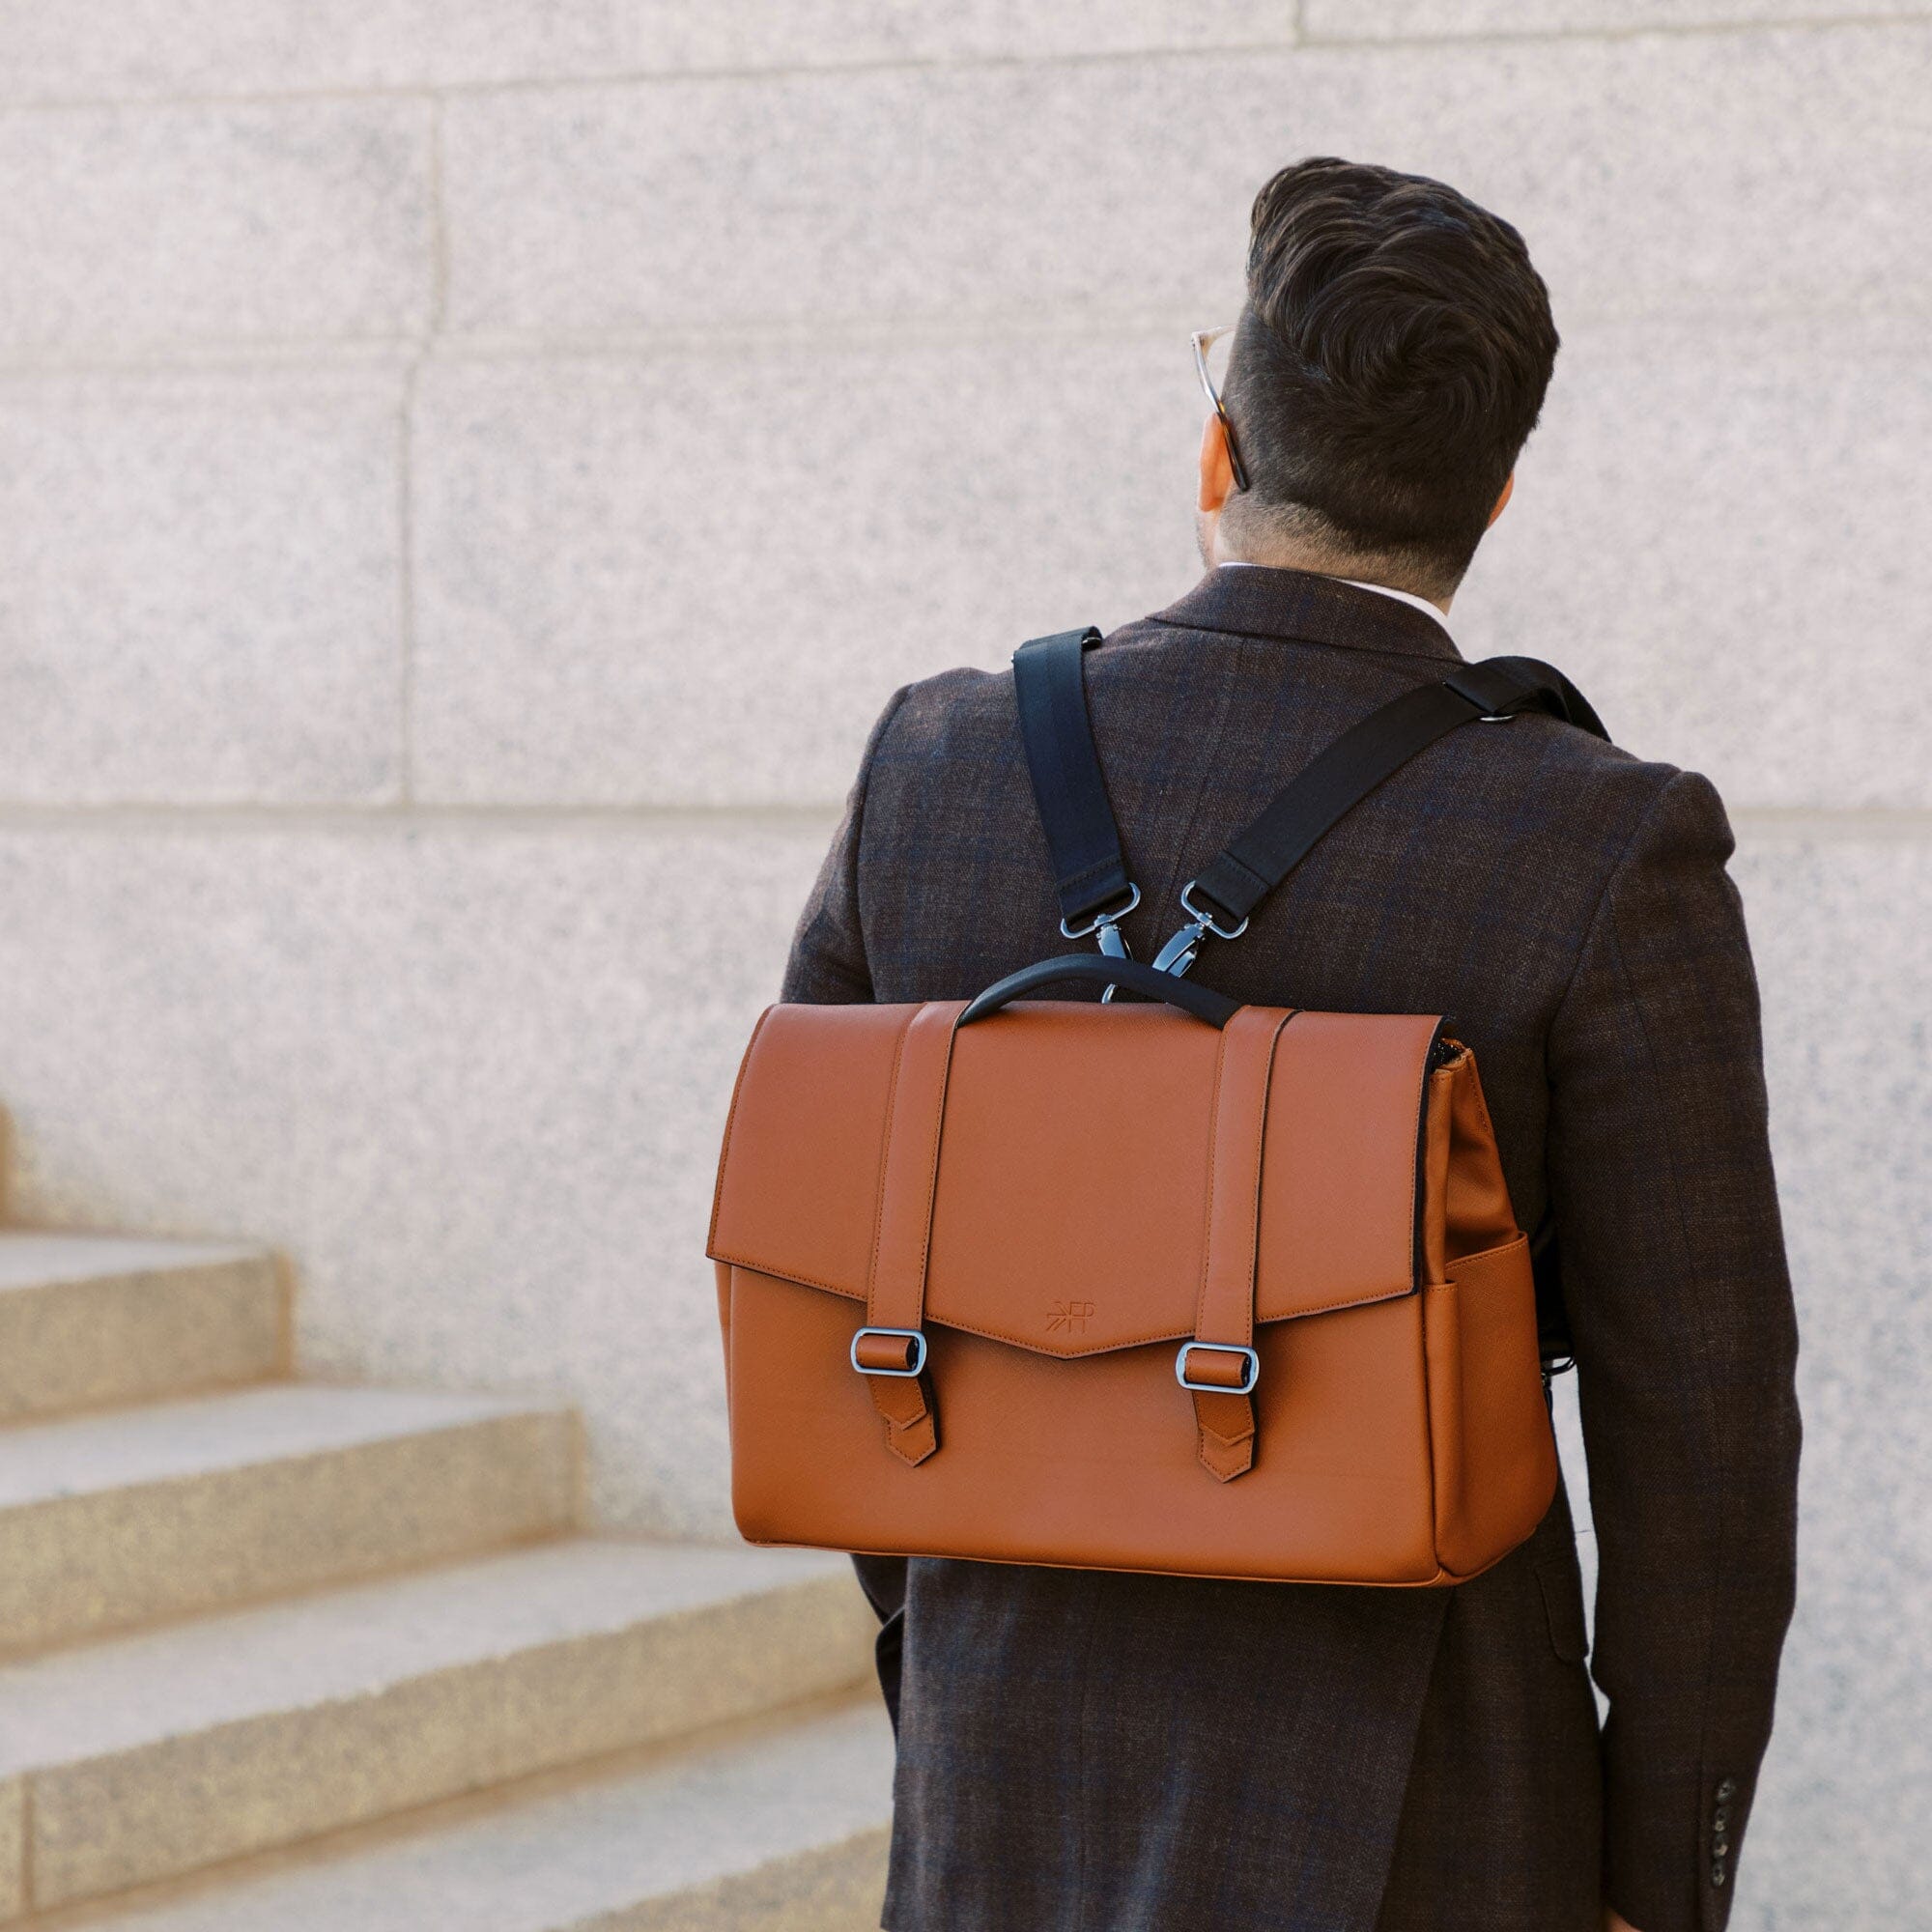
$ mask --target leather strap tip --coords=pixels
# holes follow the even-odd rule
[[[1203,1432],[1198,1452],[1199,1463],[1218,1481],[1225,1483],[1244,1474],[1253,1466],[1253,1435],[1233,1442]]]
[[[917,1467],[935,1452],[938,1446],[935,1432],[929,1422],[914,1430],[905,1432],[894,1431],[889,1437],[889,1448],[909,1466]]]
[[[1252,1467],[1257,1435],[1255,1408],[1250,1396],[1198,1391],[1194,1394],[1198,1461],[1218,1482],[1229,1482]]]
[[[868,1378],[874,1407],[886,1427],[886,1445],[909,1466],[918,1466],[938,1448],[936,1406],[925,1378],[908,1378],[875,1376]]]

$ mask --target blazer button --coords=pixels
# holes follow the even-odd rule
[[[1718,1786],[1716,1790],[1716,1798],[1721,1802],[1727,1801],[1735,1795],[1737,1787],[1733,1779],[1726,1777]]]
[[[1712,1848],[1714,1859],[1720,1861],[1728,1855],[1728,1844],[1725,1838],[1719,1835],[1715,1841]]]
[[[1727,1883],[1727,1869],[1722,1863],[1714,1863],[1711,1870],[1711,1883],[1716,1888],[1721,1888]]]
[[[1729,1812],[1726,1806],[1720,1805],[1714,1811],[1713,1822],[1714,1828],[1720,1833],[1728,1824]]]

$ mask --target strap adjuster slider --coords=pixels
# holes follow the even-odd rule
[[[1253,1348],[1190,1340],[1179,1347],[1176,1359],[1176,1377],[1180,1386],[1191,1391],[1214,1394],[1248,1394],[1256,1387],[1259,1374],[1259,1355]],[[1195,1350],[1240,1357],[1243,1379],[1236,1385],[1191,1379],[1188,1371],[1188,1356]]]
[[[912,1379],[922,1374],[926,1364],[927,1349],[926,1339],[921,1330],[867,1325],[857,1329],[852,1338],[849,1353],[852,1368],[861,1375]],[[913,1345],[909,1352],[910,1366],[890,1367],[863,1365],[859,1359],[860,1343],[874,1336],[909,1341]]]

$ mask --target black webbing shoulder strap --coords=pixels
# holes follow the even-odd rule
[[[1084,653],[1101,640],[1101,633],[1092,626],[1029,640],[1015,653],[1013,664],[1021,732],[1032,783],[1054,869],[1065,936],[1083,937],[1110,911],[1116,918],[1138,902],[1139,893],[1130,881],[1093,735],[1084,684]]]
[[[1186,906],[1225,936],[1240,924],[1341,819],[1416,754],[1451,731],[1473,722],[1502,722],[1521,712],[1540,710],[1601,737],[1608,736],[1591,705],[1561,672],[1537,660],[1500,656],[1462,667],[1438,683],[1415,688],[1379,708],[1330,744],[1274,798],[1261,815],[1235,838],[1187,889]]]
[[[1605,739],[1608,733],[1584,696],[1555,668],[1526,657],[1497,657],[1459,667],[1441,682],[1413,688],[1361,720],[1318,754],[1185,890],[1184,904],[1222,937],[1230,937],[1330,829],[1412,757],[1449,732],[1472,722],[1497,722],[1536,709]],[[1014,654],[1018,715],[1035,798],[1052,858],[1063,921],[1068,937],[1135,898],[1092,730],[1084,681],[1084,654],[1101,640],[1098,630],[1089,627],[1029,640]]]

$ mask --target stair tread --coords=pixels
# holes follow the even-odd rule
[[[576,1538],[265,1605],[206,1615],[197,1620],[0,1665],[0,1776],[92,1758],[261,1717],[373,1695],[411,1678],[635,1627],[648,1621],[841,1574],[844,1560],[808,1552]]]
[[[218,1470],[332,1451],[513,1415],[556,1413],[557,1404],[441,1391],[412,1391],[288,1383],[23,1425],[0,1432],[0,1509],[26,1507],[63,1497],[193,1476]]]
[[[160,1902],[91,1909],[80,1923],[102,1932],[421,1932],[429,1926],[463,1926],[467,1932],[565,1932],[601,1923],[611,1915],[880,1831],[890,1822],[893,1741],[883,1707],[870,1696],[865,1702],[700,1748],[655,1754],[644,1764],[535,1794],[512,1793],[458,1815],[284,1855],[254,1869],[200,1881],[189,1893]]]
[[[74,1282],[263,1260],[266,1250],[245,1244],[35,1230],[0,1230],[0,1293]]]

